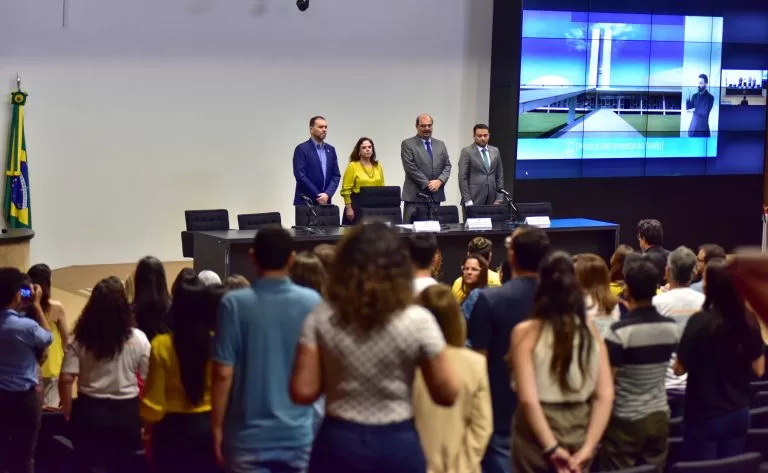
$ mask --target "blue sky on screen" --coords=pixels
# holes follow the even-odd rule
[[[610,76],[611,86],[652,87],[682,86],[682,71],[685,42],[685,17],[666,15],[540,11],[524,11],[521,74],[521,85],[546,86],[583,86],[588,82],[587,77],[591,39],[594,28],[610,29],[613,38],[611,42],[612,46]],[[711,53],[711,43],[688,43],[688,58],[695,56],[708,64]]]

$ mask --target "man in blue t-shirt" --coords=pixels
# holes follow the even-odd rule
[[[25,298],[21,295],[24,276],[17,268],[0,268],[0,335],[0,472],[6,469],[11,473],[34,473],[33,459],[41,420],[41,403],[36,390],[38,382],[38,354],[52,343],[51,329],[40,305],[42,291],[39,286],[25,287]],[[24,307],[32,317],[24,316],[19,313]]]
[[[468,339],[473,349],[487,356],[489,381],[493,413],[494,431],[482,462],[483,473],[507,473],[511,472],[510,447],[511,424],[517,401],[515,393],[511,390],[509,369],[505,358],[509,352],[510,336],[515,326],[530,315],[537,284],[537,274],[539,265],[548,252],[550,243],[546,232],[536,227],[520,226],[506,240],[507,255],[513,278],[502,286],[481,291],[470,317],[468,325]]]
[[[220,463],[231,473],[242,473],[259,471],[303,472],[307,468],[313,435],[313,413],[311,407],[295,405],[291,400],[288,389],[296,347],[305,317],[322,299],[316,291],[296,285],[289,280],[289,270],[295,257],[291,236],[282,228],[267,228],[257,231],[251,256],[260,276],[251,287],[230,292],[221,301],[213,353],[212,420],[216,453]]]

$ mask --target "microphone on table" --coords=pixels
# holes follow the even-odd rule
[[[304,194],[300,194],[300,198],[305,202],[311,205],[314,205],[314,201],[306,195]]]
[[[417,197],[424,199],[428,201],[433,201],[433,197],[432,196],[428,194],[423,192],[416,193]]]

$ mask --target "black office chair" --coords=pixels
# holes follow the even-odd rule
[[[466,218],[489,218],[494,222],[506,222],[510,217],[509,211],[507,205],[474,205],[466,207]]]
[[[363,208],[361,209],[363,216],[363,222],[367,222],[381,221],[393,224],[403,224],[401,209],[398,205],[398,207],[378,208]]]
[[[189,258],[194,257],[194,235],[190,232],[203,231],[229,230],[229,217],[227,209],[217,209],[213,210],[185,210],[186,231],[181,231],[182,247],[183,256]]]
[[[434,208],[435,212],[435,218],[442,224],[459,224],[459,211],[457,206],[439,206]],[[428,220],[428,208],[423,206],[417,206],[414,215],[414,221],[419,221]]]
[[[340,218],[339,207],[335,205],[316,205],[314,208],[317,215],[315,226],[340,226]],[[306,206],[295,206],[295,226],[309,226],[311,213],[310,209]]]
[[[386,208],[399,207],[401,202],[401,190],[399,186],[379,186],[375,187],[361,187],[359,197],[359,208]]]
[[[520,218],[525,218],[531,216],[543,216],[552,217],[552,211],[553,211],[551,202],[546,202],[524,203],[520,202],[515,204],[520,214]]]
[[[757,473],[762,459],[761,454],[752,452],[729,458],[719,460],[692,462],[681,462],[674,464],[671,468],[671,473]]]
[[[250,230],[259,229],[267,227],[282,227],[281,218],[281,214],[278,212],[268,212],[266,213],[238,214],[238,227],[242,230]]]

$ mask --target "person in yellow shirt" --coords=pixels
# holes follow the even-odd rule
[[[476,237],[470,241],[468,247],[467,254],[477,254],[483,257],[490,268],[492,257],[492,245],[491,241],[483,237]],[[461,276],[454,281],[452,287],[452,291],[457,300],[460,304],[467,298],[468,294],[466,294],[462,288],[463,276]],[[500,278],[498,272],[488,269],[488,274],[487,283],[488,287],[501,286]],[[470,314],[464,314],[467,316]]]
[[[211,408],[211,370],[210,353],[212,334],[218,303],[223,291],[214,286],[206,287],[195,274],[182,280],[176,290],[170,310],[175,322],[173,333],[159,334],[152,340],[149,369],[140,406],[140,413],[150,437],[150,457],[155,471],[213,473],[218,471],[214,451],[210,416]]]
[[[367,187],[384,186],[384,175],[382,165],[377,161],[374,143],[370,138],[362,137],[357,142],[350,156],[350,161],[344,173],[340,193],[344,200],[345,206],[342,225],[351,225],[359,223],[360,212],[359,201],[360,188]]]
[[[43,399],[43,409],[48,410],[58,410],[60,406],[60,400],[58,392],[58,381],[64,356],[64,349],[69,343],[69,335],[65,312],[61,302],[51,299],[52,270],[47,264],[36,264],[28,270],[27,275],[33,283],[40,286],[42,293],[40,304],[44,314],[52,330],[52,342],[48,349],[46,359],[40,368],[41,384]]]

